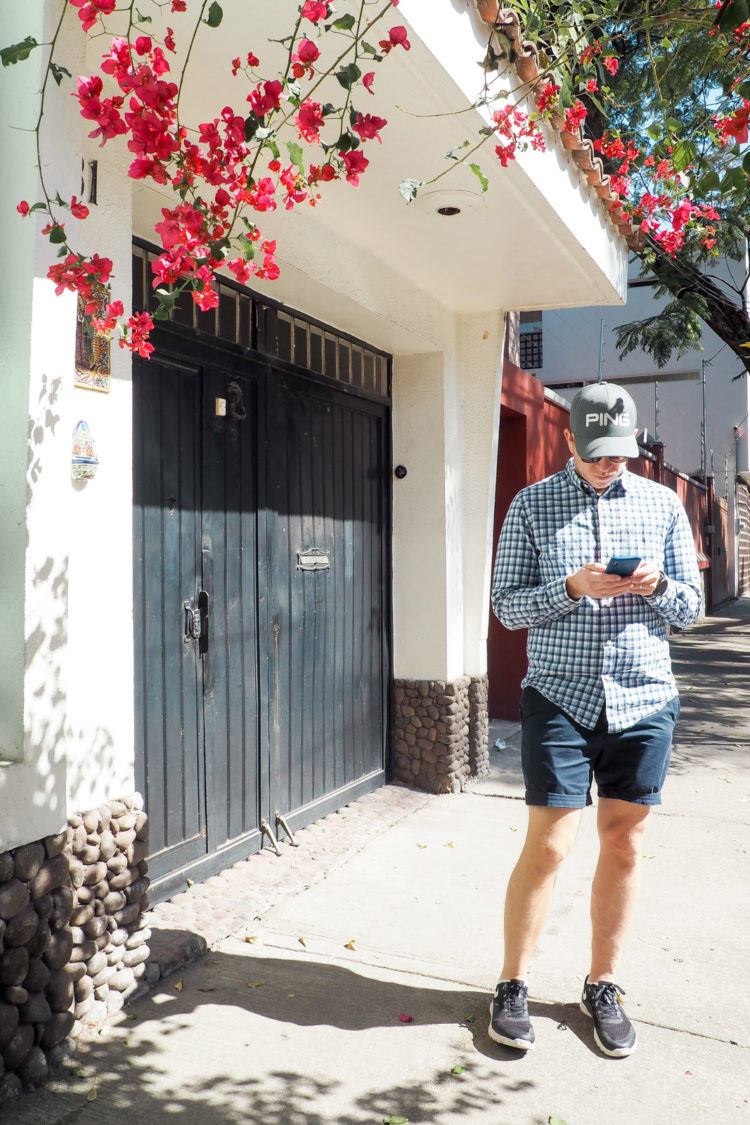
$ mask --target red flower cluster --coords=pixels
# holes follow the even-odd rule
[[[575,133],[580,130],[587,115],[587,111],[581,100],[576,100],[565,112],[565,128],[568,132]]]
[[[95,254],[90,258],[71,252],[63,260],[52,265],[48,271],[48,278],[55,283],[55,291],[58,296],[66,290],[79,292],[86,303],[85,310],[87,314],[93,314],[97,309],[96,290],[107,283],[111,275],[112,261]]]
[[[387,120],[383,118],[369,114],[365,115],[358,113],[354,122],[352,128],[363,141],[371,139],[375,139],[382,143],[382,139],[379,134],[382,129],[387,125]]]
[[[742,106],[732,114],[727,116],[717,116],[714,120],[722,145],[738,143],[743,144],[748,141],[748,124],[750,117],[750,101],[743,98]]]
[[[82,24],[84,31],[88,31],[96,22],[100,15],[110,15],[115,8],[116,0],[70,0],[71,5],[78,9],[78,14]]]
[[[514,107],[509,106],[496,111],[492,115],[496,133],[504,142],[496,146],[495,151],[503,167],[516,158],[517,151],[525,151],[530,147],[535,150],[543,151],[546,147],[539,123],[525,112]]]

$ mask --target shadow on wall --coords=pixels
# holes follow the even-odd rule
[[[24,750],[22,763],[0,772],[0,801],[6,787],[13,799],[5,799],[0,827],[0,850],[37,839],[63,828],[66,816],[64,742],[66,701],[64,683],[64,655],[67,643],[68,583],[68,557],[34,556],[29,535],[29,523],[42,518],[34,511],[35,495],[46,470],[42,450],[45,441],[54,434],[61,417],[56,409],[61,381],[43,376],[35,413],[28,420],[26,564],[31,577],[25,588],[24,727]],[[17,782],[22,790],[16,793],[13,787]]]
[[[519,1053],[491,1044],[486,1035],[488,994],[467,989],[436,989],[372,979],[348,968],[297,958],[237,955],[214,952],[189,971],[177,993],[174,978],[138,1003],[132,1018],[124,1017],[118,1026],[97,1039],[80,1044],[72,1075],[54,1089],[25,1096],[16,1107],[13,1125],[30,1125],[43,1120],[49,1125],[75,1119],[79,1125],[107,1122],[156,1122],[172,1116],[188,1122],[228,1125],[237,1121],[282,1122],[287,1125],[361,1125],[395,1115],[439,1125],[473,1120],[494,1108],[504,1121],[515,1095],[535,1085],[525,1078],[498,1074],[498,1059],[512,1068]],[[425,1062],[434,1049],[423,1043],[405,1059],[408,1077],[379,1085],[367,1043],[348,1033],[335,1039],[353,1071],[368,1058],[367,1093],[352,1091],[353,1082],[340,1079],[340,1062],[333,1056],[323,1072],[312,1054],[308,1073],[303,1073],[300,1052],[307,1056],[305,1029],[318,1028],[327,1036],[331,1028],[347,1033],[386,1028],[409,1035],[410,1028],[399,1029],[399,1013],[413,1013],[413,1027],[446,1027],[463,1040],[450,1064],[441,1067]],[[586,1021],[575,1005],[533,1003],[530,1007],[533,1017],[562,1022],[588,1042]],[[455,1062],[466,1067],[461,1079],[449,1073]],[[84,1096],[95,1085],[96,1100],[87,1104]],[[391,1054],[382,1067],[384,1074],[393,1066]],[[249,988],[249,979],[263,985]]]

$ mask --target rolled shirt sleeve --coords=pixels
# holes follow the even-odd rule
[[[545,585],[541,584],[538,557],[523,493],[519,493],[511,503],[501,531],[496,554],[491,594],[492,607],[496,616],[507,629],[514,630],[541,625],[565,616],[581,604],[581,600],[574,600],[568,595],[565,578],[557,579]]]

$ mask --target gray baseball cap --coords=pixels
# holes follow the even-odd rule
[[[583,387],[573,398],[570,413],[570,427],[575,439],[576,450],[581,458],[604,457],[638,457],[640,453],[636,437],[637,415],[634,401],[625,389],[613,383],[599,382]]]

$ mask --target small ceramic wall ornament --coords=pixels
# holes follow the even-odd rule
[[[109,338],[94,331],[90,317],[86,313],[86,306],[95,301],[94,315],[103,317],[111,296],[109,286],[96,285],[87,302],[78,294],[75,352],[75,386],[107,393],[111,390],[111,347]]]
[[[99,463],[95,450],[94,442],[87,423],[81,419],[76,425],[73,432],[72,455],[72,479],[78,481],[91,479],[95,476]]]

